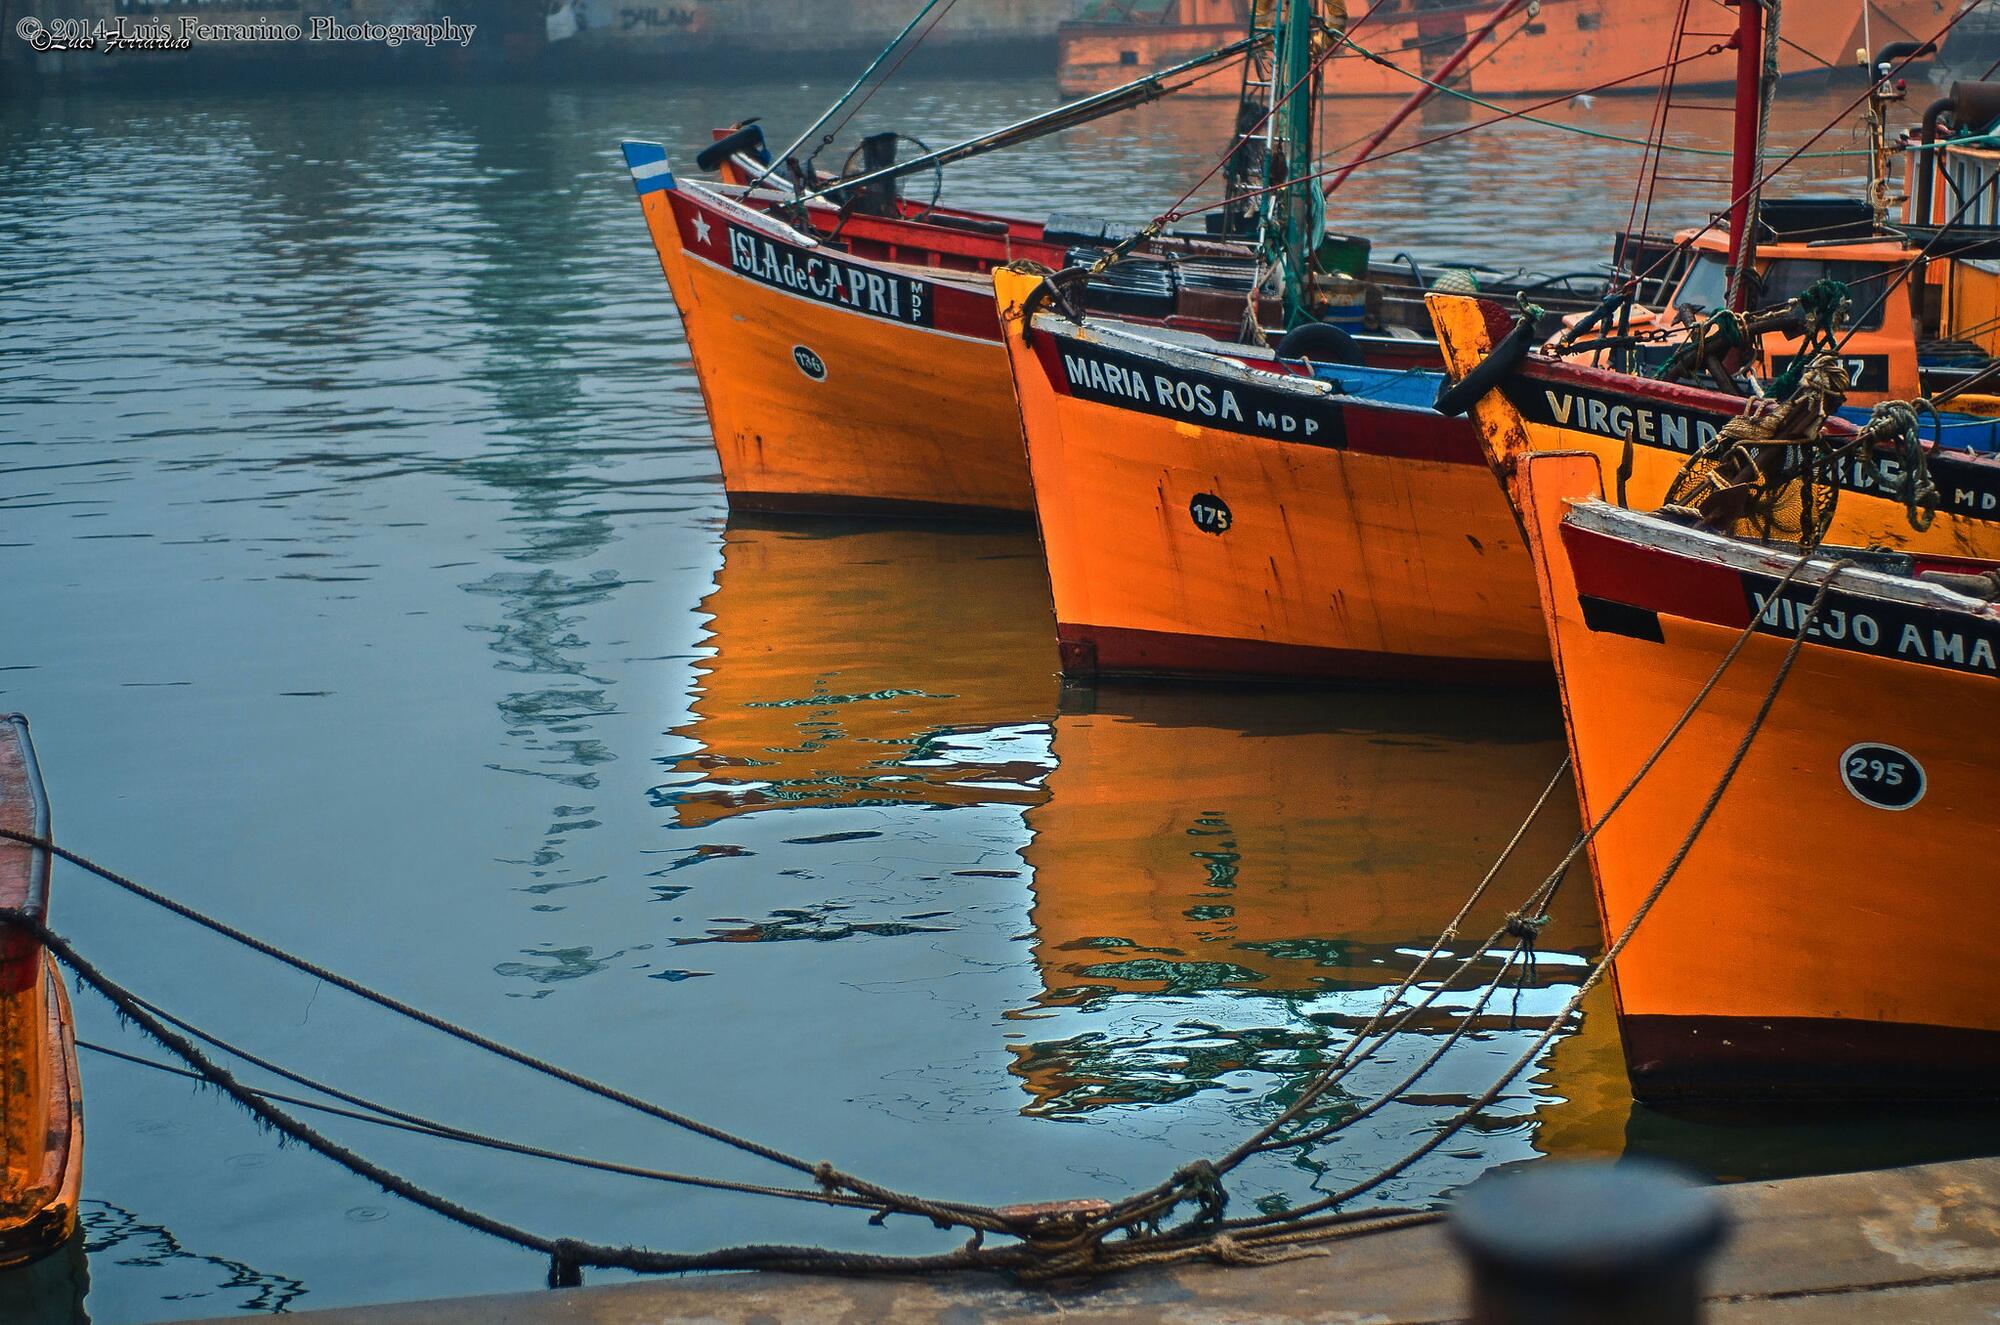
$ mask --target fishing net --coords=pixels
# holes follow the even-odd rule
[[[1830,445],[1822,436],[1827,419],[1840,408],[1851,385],[1846,366],[1833,356],[1818,356],[1802,370],[1797,388],[1786,399],[1757,398],[1690,457],[1670,487],[1663,511],[1736,536],[1814,546],[1822,540],[1832,520],[1839,493],[1839,459],[1845,448]]]

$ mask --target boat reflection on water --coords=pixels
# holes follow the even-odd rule
[[[1058,692],[1051,612],[1038,546],[1025,531],[732,517],[724,535],[722,568],[701,609],[710,614],[713,657],[700,667],[692,722],[680,730],[701,749],[672,762],[684,778],[655,792],[682,827],[699,827],[749,811],[813,806],[1027,804],[1040,799],[1039,781],[1046,773],[1046,724]]]
[[[1504,846],[1563,759],[1556,712],[1542,700],[1462,692],[1217,692],[1180,688],[1097,690],[1088,707],[1057,716],[1047,800],[1028,810],[1040,997],[1025,1011],[1015,1067],[1035,1115],[1077,1118],[1120,1106],[1188,1099],[1214,1089],[1255,1099],[1260,1117],[1289,1099],[1296,1075],[1361,1023],[1414,964]],[[1573,877],[1558,895],[1534,971],[1496,996],[1464,1039],[1369,1145],[1406,1145],[1427,1112],[1442,1117],[1478,1094],[1567,998],[1601,946],[1587,878]],[[1486,1162],[1545,1151],[1618,1152],[1629,1102],[1608,1007],[1513,1087],[1500,1107],[1509,1141],[1467,1140]],[[1565,781],[1462,931],[1473,943],[1493,931],[1562,854],[1578,832],[1574,797]],[[1448,994],[1421,1024],[1427,1029],[1357,1076],[1348,1105],[1401,1077],[1471,1003]]]
[[[54,1251],[31,1262],[0,1273],[0,1320],[12,1325],[90,1325],[86,1302],[89,1289],[89,1267],[86,1251],[87,1232],[80,1226]]]

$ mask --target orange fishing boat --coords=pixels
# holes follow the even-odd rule
[[[1411,384],[1403,375],[1339,368],[1339,382],[1264,368],[1097,318],[1080,325],[1037,307],[1041,277],[1002,271],[995,276],[1053,593],[1063,668],[1068,675],[1151,674],[1314,680],[1545,682],[1549,673],[1532,580],[1512,512],[1490,478],[1474,431],[1429,409],[1430,383],[1418,381],[1423,400],[1393,398]]]
[[[915,515],[1008,515],[1026,510],[1029,497],[983,272],[1012,258],[1062,265],[1064,248],[1004,224],[999,236],[967,234],[940,224],[883,219],[878,236],[861,227],[837,244],[827,242],[841,220],[835,207],[808,232],[769,214],[778,197],[675,179],[660,145],[627,142],[624,149],[699,379],[731,505],[747,510],[888,512]]]
[[[63,1245],[77,1229],[83,1143],[80,1082],[69,1002],[56,963],[40,943],[19,929],[0,925],[0,1146],[4,1146],[4,1167],[0,1167],[0,1267],[43,1256]],[[46,839],[49,831],[47,803],[24,717],[0,716],[0,826]],[[51,859],[46,851],[13,841],[0,841],[0,906],[46,920]]]
[[[1163,73],[906,161],[894,160],[896,134],[872,135],[853,156],[864,168],[829,180],[788,150],[773,162],[754,123],[720,135],[695,161],[722,174],[712,183],[678,178],[659,144],[627,141],[623,151],[702,386],[730,503],[745,510],[963,516],[1024,515],[1030,492],[991,293],[990,273],[1012,264],[1073,271],[1121,258],[1078,290],[1083,307],[1131,321],[1236,341],[1250,318],[1282,331],[1295,308],[1254,289],[1262,273],[1253,251],[1256,217],[1231,213],[1196,231],[1134,230],[1082,215],[1034,221],[956,209],[901,196],[897,181],[1151,99],[1179,87]],[[1367,241],[1326,234],[1321,225],[1314,240],[1325,278],[1313,291],[1313,315],[1338,318],[1345,356],[1387,367],[1435,366],[1438,354],[1419,300],[1424,285],[1416,268],[1367,263]],[[1480,272],[1482,290],[1532,289],[1552,307],[1588,308],[1601,288],[1577,290],[1578,275]],[[1250,171],[1282,170],[1286,155],[1247,130],[1219,169],[1237,193],[1248,188]],[[1272,86],[1242,88],[1245,114],[1261,122],[1287,97]],[[1266,29],[1222,48],[1239,52],[1274,40]],[[1210,51],[1168,71],[1176,76],[1221,58]],[[1292,26],[1303,25],[1309,9],[1299,0]]]
[[[1684,25],[1682,0],[1539,0],[1504,18],[1486,50],[1450,79],[1450,87],[1481,97],[1556,95],[1627,78],[1617,89],[1651,93],[1659,83],[1655,69]],[[1247,26],[1253,0],[1107,0],[1079,19],[1058,28],[1058,84],[1065,96],[1089,94],[1219,45]],[[1380,0],[1352,25],[1354,46],[1329,60],[1326,95],[1350,97],[1401,97],[1439,71],[1449,55],[1502,6],[1495,3],[1433,3],[1429,0]],[[1822,0],[1785,11],[1787,40],[1780,52],[1780,71],[1787,79],[1850,70],[1865,33],[1876,44],[1927,36],[1949,7],[1938,0]],[[1725,52],[1693,58],[1679,68],[1678,86],[1723,85],[1735,78],[1735,55]],[[1689,32],[1690,53],[1727,38],[1728,32]],[[1220,75],[1190,89],[1190,94],[1216,96],[1231,91]],[[1721,15],[1709,27],[1726,27]]]
[[[2000,970],[1990,958],[2000,901],[1966,874],[2000,847],[1993,792],[2000,775],[2000,625],[1995,564],[1825,547],[1815,553],[1735,537],[1604,502],[1598,458],[1586,453],[1527,455],[1512,477],[1541,588],[1585,822],[1597,822],[1677,720],[1693,708],[1687,725],[1589,846],[1605,933],[1620,934],[1662,874],[1769,692],[1794,637],[1801,653],[1703,831],[1612,969],[1628,1070],[1640,1098],[1942,1098],[2000,1096]],[[1723,656],[1749,628],[1744,650],[1727,668]],[[1713,692],[1697,705],[1697,692],[1722,668]]]
[[[1278,679],[1543,683],[1547,678],[1547,642],[1513,511],[1480,473],[1485,461],[1476,436],[1432,408],[1436,380],[1322,360],[1311,296],[1326,276],[1314,253],[1326,193],[1315,177],[1275,170],[1260,197],[1265,252],[1292,331],[1261,363],[1227,347],[1092,318],[1032,274],[994,274],[1050,573],[1066,674],[1138,673]],[[1290,97],[1267,155],[1271,161],[1311,159],[1314,124],[1310,99]],[[1310,45],[1283,27],[1273,49],[1272,84],[1306,89],[1316,63]]]

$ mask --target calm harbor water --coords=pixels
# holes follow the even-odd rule
[[[9,590],[0,704],[31,715],[63,839],[238,925],[451,1018],[687,1112],[901,1187],[989,1202],[1119,1193],[1221,1147],[1279,1105],[1302,1068],[1402,975],[1500,847],[1562,757],[1558,716],[1547,696],[1063,688],[1033,533],[729,518],[685,346],[615,149],[629,135],[690,155],[710,126],[761,113],[782,137],[836,89],[771,85],[56,96],[0,108],[0,562]],[[89,1317],[145,1321],[537,1287],[542,1263],[385,1196],[181,1080],[86,1050]],[[766,1181],[785,1175],[456,1048],[226,946],[72,871],[57,874],[55,924],[107,971],[174,1012],[262,1054],[402,1107],[526,1141],[649,1165]],[[1790,1119],[1753,1128],[1632,1111],[1608,1011],[1600,1008],[1475,1127],[1376,1195],[1425,1202],[1500,1162],[1645,1148],[1732,1178],[1978,1149],[1977,1120]],[[1520,122],[1386,162],[1340,195],[1342,225],[1430,261],[1507,250],[1542,270],[1589,268],[1629,214],[1635,147]],[[466,1204],[545,1232],[687,1250],[749,1239],[912,1251],[944,1245],[931,1230],[583,1173],[323,1118],[339,1139]],[[1310,1154],[1249,1167],[1232,1189],[1242,1207],[1308,1199],[1404,1151],[1483,1088],[1567,996],[1599,945],[1585,879],[1564,892],[1535,976],[1409,1100]],[[1145,218],[1208,165],[1230,108],[1173,103],[949,171],[952,202]],[[1020,117],[1054,97],[1034,82],[913,82],[880,93],[859,128],[903,127],[933,142]],[[1518,897],[1576,832],[1574,806],[1559,797],[1496,896]],[[41,1320],[70,1319],[69,1262],[0,1280],[0,1305],[42,1295]],[[1556,113],[1601,134],[1641,133],[1651,103],[1609,100]],[[81,995],[82,1039],[157,1060],[165,1055]],[[1698,219],[1713,188],[1663,185],[1655,225]],[[1795,143],[1834,102],[1781,101],[1776,140]],[[1328,136],[1362,137],[1386,108],[1335,105]],[[1372,1068],[1354,1094],[1394,1081],[1428,1046],[1417,1040]],[[1457,123],[1447,108],[1405,138]]]

